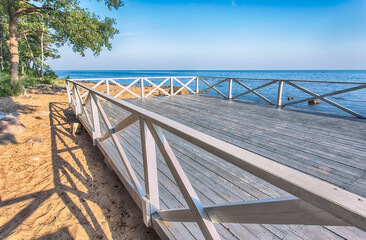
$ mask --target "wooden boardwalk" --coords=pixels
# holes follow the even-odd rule
[[[328,114],[317,114],[294,109],[290,110],[286,109],[278,110],[268,105],[262,104],[247,103],[238,101],[230,101],[220,98],[198,95],[187,95],[183,96],[152,98],[137,100],[130,100],[130,102],[177,121],[198,130],[291,167],[331,183],[366,198],[366,120],[351,117],[347,118],[342,118]]]
[[[182,95],[180,96],[132,99],[129,102],[160,114],[195,129],[306,173],[362,196],[366,197],[366,179],[365,175],[366,165],[366,121],[353,118],[338,118],[327,115],[319,115],[293,110],[278,110],[267,105],[253,104],[198,95]],[[282,190],[227,162],[168,132],[163,131],[202,203],[206,205],[282,197],[291,195]],[[289,225],[214,223],[222,239],[366,239],[366,232],[353,227]],[[157,151],[160,208],[165,209],[188,207],[161,154]],[[125,150],[139,181],[144,183],[144,175],[139,124],[136,122],[116,134]],[[178,239],[204,239],[200,229],[196,223],[164,222],[158,220],[160,235]],[[126,118],[130,113],[107,101],[101,101],[106,114],[113,126],[119,123],[121,119]],[[111,158],[120,158],[110,138],[100,143],[101,150]],[[121,162],[117,167],[127,180],[128,175]],[[101,119],[101,132],[107,131]]]

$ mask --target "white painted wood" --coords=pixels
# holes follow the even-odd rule
[[[89,96],[91,95],[90,100],[92,116],[93,126],[93,131],[94,129],[92,136],[93,140],[93,144],[96,145],[96,141],[101,135],[100,126],[99,115],[98,110],[93,96],[93,93],[90,93]]]
[[[236,82],[240,85],[245,88],[250,92],[254,94],[270,104],[273,105],[272,101],[271,101],[267,98],[257,92],[243,83],[235,79]]]
[[[278,89],[277,96],[276,107],[279,108],[281,107],[282,103],[282,99],[283,85],[283,81],[278,81]]]
[[[326,83],[343,84],[355,84],[353,85],[365,84],[365,82],[350,82],[332,81],[312,80],[302,80],[286,79],[286,81],[297,82],[302,82],[319,83]],[[269,79],[251,78],[235,78],[238,80],[245,80],[262,81],[278,81],[282,79]],[[213,78],[211,79],[223,78],[221,77],[201,76],[199,76],[202,78]]]
[[[183,84],[179,79],[175,78],[174,78],[176,81],[182,85],[183,86],[179,88],[178,91],[177,91],[173,94],[176,95],[180,92],[185,88],[186,88],[189,92],[194,94],[194,91],[190,88],[188,86],[191,82],[195,80],[195,78],[190,79],[186,84]]]
[[[210,86],[202,91],[203,92],[205,92],[210,90],[211,89],[212,89],[222,96],[222,97],[226,98],[225,94],[222,93],[222,92],[215,88],[215,86],[217,86],[226,81],[226,79],[223,80],[213,85],[212,85],[202,78],[200,76],[200,80],[203,82],[208,86]]]
[[[305,88],[295,84],[289,81],[284,81],[288,84],[300,90],[322,100],[327,103],[344,111],[359,118],[365,118],[365,117],[354,111],[347,108],[324,97],[309,90]],[[345,90],[341,91],[344,92],[344,91]]]
[[[141,187],[139,182],[131,165],[123,148],[118,139],[116,135],[111,131],[112,127],[103,109],[103,108],[95,95],[93,95],[93,97],[96,103],[98,109],[107,128],[112,135],[111,136],[111,137],[120,157],[126,169],[130,179],[134,187],[139,195],[141,199],[145,194]]]
[[[136,113],[148,121],[160,127],[225,160],[286,191],[311,204],[321,209],[330,213],[348,223],[361,229],[366,230],[366,199],[341,189],[323,181],[298,171],[275,162],[246,150],[225,142],[164,117],[124,101],[110,97],[104,93],[85,86],[82,86],[86,89],[116,105],[132,113]],[[73,82],[75,85],[83,85],[79,83]]]
[[[204,207],[213,222],[222,223],[272,224],[286,224],[317,225],[348,226],[348,224],[326,212],[307,203],[295,197],[282,197],[284,198],[268,199],[234,203],[218,204]],[[189,209],[169,209],[167,210],[161,210],[157,212],[161,219],[165,221],[176,222],[192,222],[194,219]]]
[[[196,79],[195,85],[196,83],[195,88],[195,93],[198,94],[199,94],[199,77],[194,78]]]
[[[107,95],[110,95],[110,88],[109,83],[109,79],[106,79],[106,91]]]
[[[130,93],[138,98],[139,98],[141,97],[129,89],[130,87],[139,81],[139,77],[138,79],[136,79],[126,87],[118,83],[117,81],[111,80],[113,83],[122,88],[122,89],[119,93],[114,96],[114,97],[118,98],[120,95],[126,91]]]
[[[209,217],[203,207],[198,197],[184,171],[180,165],[173,152],[168,142],[162,132],[160,128],[155,126],[148,122],[147,121],[147,125],[150,130],[152,135],[172,174],[180,190],[190,209],[195,220],[199,226],[202,232],[206,239],[221,239],[215,228]]]
[[[253,92],[254,91],[264,88],[277,82],[278,81],[272,81],[267,83],[252,89],[253,90],[249,90],[243,93],[237,95],[232,98],[233,99],[235,99],[248,94]],[[237,82],[239,82],[239,80],[237,79],[234,80]]]
[[[74,101],[76,112],[76,118],[78,118],[81,113],[81,109],[80,102],[76,93],[77,84],[76,86],[74,83],[73,90],[73,96],[75,96],[75,99],[73,99]]]
[[[81,107],[81,109],[85,116],[87,120],[88,126],[85,127],[88,128],[92,131],[93,131],[93,126],[90,119],[89,114],[86,109],[85,106],[85,105],[80,95],[78,88],[76,86],[76,94],[79,101],[79,103]]]
[[[86,93],[86,94],[85,98],[84,103],[87,103],[89,101],[90,97],[89,91],[84,92]],[[83,100],[83,97],[82,98]]]
[[[157,89],[161,91],[168,96],[170,96],[170,94],[160,87],[164,84],[164,83],[168,81],[170,78],[167,78],[159,84],[157,85],[151,81],[147,78],[144,78],[145,80],[146,81],[151,84],[151,85],[155,87],[155,88],[148,93],[145,97],[148,97],[149,96],[157,90]]]
[[[96,78],[78,79],[67,79],[67,81],[80,81],[78,82],[86,81],[88,82],[93,81],[109,79],[110,80],[126,80],[137,79],[134,77],[127,77],[125,78]],[[172,76],[158,76],[156,77],[147,77],[150,79],[157,79],[168,78]],[[196,76],[176,76],[174,77],[181,78],[191,78]]]
[[[141,94],[140,92],[141,98],[144,98],[144,90],[145,92],[144,85],[144,79],[142,78],[138,79],[140,80],[140,88]]]
[[[156,151],[155,146],[155,142],[151,133],[143,119],[140,119],[140,131],[143,159],[144,170],[145,188],[146,196],[148,200],[148,203],[146,211],[143,216],[144,218],[144,222],[147,226],[151,226],[152,222],[151,221],[151,215],[155,213],[160,209],[159,198],[158,180],[157,169]]]
[[[119,123],[113,128],[112,127],[111,131],[106,132],[104,135],[99,138],[99,141],[103,141],[110,137],[111,137],[112,133],[114,134],[124,129],[129,126],[135,122],[139,119],[139,116],[136,114],[132,114],[126,118]]]
[[[135,189],[133,185],[132,186],[128,180],[127,182],[127,176],[125,177],[122,173],[122,172],[114,161],[112,161],[116,159],[111,159],[111,157],[110,153],[106,150],[104,146],[101,142],[97,141],[97,146],[101,151],[107,160],[109,165],[113,168],[114,171],[117,175],[137,205],[142,211],[144,203],[142,199],[139,195],[138,191]]]
[[[233,79],[229,78],[231,79],[228,79],[229,84],[228,87],[228,99],[232,99],[232,89]]]
[[[66,81],[66,86],[68,99],[68,103],[71,104],[71,95],[69,83],[70,82]]]
[[[94,89],[95,89],[104,82],[105,82],[105,79],[103,79],[98,82],[93,86],[91,87]],[[86,96],[87,92],[86,92],[82,94],[82,98]]]

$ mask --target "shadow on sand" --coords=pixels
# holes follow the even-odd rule
[[[58,196],[77,220],[79,225],[84,229],[89,239],[159,239],[153,229],[144,227],[141,213],[126,190],[113,171],[109,170],[103,163],[103,156],[97,147],[94,147],[88,133],[84,132],[78,135],[74,135],[70,134],[70,123],[77,121],[72,111],[67,103],[50,103],[49,107],[50,115],[52,154],[53,180],[54,188],[47,190],[4,201],[0,201],[0,207],[6,206],[23,201],[32,199],[33,201],[25,208],[21,210],[11,219],[7,223],[0,227],[0,238],[4,239],[10,236],[14,230],[18,228],[26,219],[54,194]],[[52,233],[47,234],[38,239],[73,239],[72,234],[69,227],[63,227]],[[95,205],[102,210],[103,216],[97,216],[93,208]],[[85,160],[80,160],[75,152],[81,150]],[[111,233],[106,233],[106,225],[108,230]],[[69,146],[71,141],[73,146]]]

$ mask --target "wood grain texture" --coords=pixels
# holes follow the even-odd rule
[[[362,191],[358,186],[363,185],[364,167],[362,159],[365,155],[364,138],[361,122],[344,119],[339,119],[343,122],[353,123],[351,133],[347,132],[347,127],[339,123],[331,126],[326,123],[323,116],[314,115],[314,122],[309,114],[288,110],[267,112],[267,108],[248,107],[253,109],[253,113],[244,112],[242,108],[245,104],[233,101],[225,101],[219,105],[220,99],[190,96],[175,96],[150,99],[134,100],[130,102],[158,113],[228,142],[233,138],[233,144],[240,146],[244,143],[252,147],[251,151],[260,150],[265,146],[269,147],[259,154],[263,155],[268,154],[270,158],[286,165],[286,152],[292,151],[291,158],[297,157],[302,160],[290,166],[334,184],[353,186],[353,192],[361,195]],[[217,157],[201,150],[188,142],[171,134],[164,132],[178,160],[182,166],[199,197],[206,204],[212,204],[286,196],[285,192],[246,172],[221,160]],[[241,238],[246,239],[307,239],[314,235],[319,239],[340,239],[344,236],[358,238],[366,238],[365,232],[352,228],[340,227],[305,226],[257,224],[214,224],[223,239]],[[161,208],[178,208],[186,205],[173,178],[168,172],[168,168],[162,159],[161,153],[157,153],[160,202]],[[140,182],[144,179],[139,128],[138,124],[134,123],[116,135],[123,146]],[[194,238],[202,238],[197,225],[190,223],[173,223],[167,228],[176,237],[180,238],[189,233]],[[122,119],[122,109],[119,113],[116,106],[102,102],[107,115],[116,119]],[[278,154],[275,144],[287,148]],[[316,169],[329,168],[330,176]],[[305,153],[305,158],[298,153],[302,148]],[[286,118],[294,113],[295,117],[290,121]],[[307,145],[300,142],[302,138],[307,139]],[[272,120],[276,113],[281,120]],[[322,138],[318,143],[314,135]],[[106,131],[101,122],[101,131]],[[252,131],[251,139],[246,137]],[[221,117],[226,114],[228,121]],[[268,137],[262,132],[269,132]],[[316,161],[310,162],[315,156]],[[201,120],[195,117],[201,115]],[[107,139],[103,144],[109,144]],[[343,176],[340,181],[335,180]],[[347,151],[349,144],[351,150]],[[322,136],[322,130],[326,135]],[[284,157],[277,160],[280,156]],[[283,114],[289,112],[289,115]],[[212,127],[216,125],[221,127]]]

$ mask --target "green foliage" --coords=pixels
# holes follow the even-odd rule
[[[39,78],[43,77],[43,70],[45,69],[44,82],[51,83],[54,76],[47,74],[49,67],[43,63],[47,58],[59,58],[56,47],[67,45],[72,46],[73,51],[80,53],[83,57],[88,49],[95,55],[99,55],[104,48],[110,50],[112,46],[110,41],[119,31],[114,27],[116,20],[108,17],[102,18],[86,9],[80,7],[80,2],[76,0],[0,0],[0,36],[11,40],[13,45],[18,43],[18,50],[11,49],[2,41],[3,52],[4,62],[5,67],[11,66],[12,72],[12,82],[18,79],[16,70],[18,61],[21,68],[27,71],[31,69],[35,69]],[[95,0],[103,3],[110,10],[117,10],[124,5],[122,0]],[[36,82],[32,74],[26,74],[23,78],[25,84],[32,84]],[[14,40],[14,37],[10,38],[9,28],[13,35],[17,34],[18,38]],[[10,61],[10,56],[18,56],[19,60],[14,60]],[[9,55],[9,51],[14,51],[10,54]],[[16,27],[13,23],[17,23]]]
[[[19,81],[13,88],[13,89],[11,88],[10,83],[10,78],[9,74],[2,72],[0,75],[0,97],[11,96],[15,96],[19,95],[22,91],[23,90],[23,86]]]
[[[0,97],[8,96],[11,95],[11,91],[9,79],[9,75],[5,74],[6,73],[1,73],[0,76]]]
[[[53,84],[53,83],[58,77],[55,73],[55,72],[51,70],[47,70],[44,75],[43,79],[39,79],[36,71],[34,70],[27,70],[25,75],[20,79],[25,88],[30,87],[34,87],[41,83],[44,84]]]
[[[73,51],[78,52],[83,56],[85,56],[85,51],[88,49],[92,51],[94,55],[99,55],[103,47],[107,48],[109,51],[112,47],[110,41],[119,31],[112,26],[116,24],[115,19],[105,17],[102,21],[97,15],[79,7],[77,3],[72,3],[75,5],[62,6],[62,10],[56,11],[51,11],[49,14],[49,27],[55,30],[54,37],[56,40],[56,46],[61,46],[68,45],[72,46]]]
[[[25,75],[20,78],[20,82],[25,88],[29,87],[33,87],[40,83],[40,79],[39,81],[37,74],[35,70],[27,70],[25,74]]]

